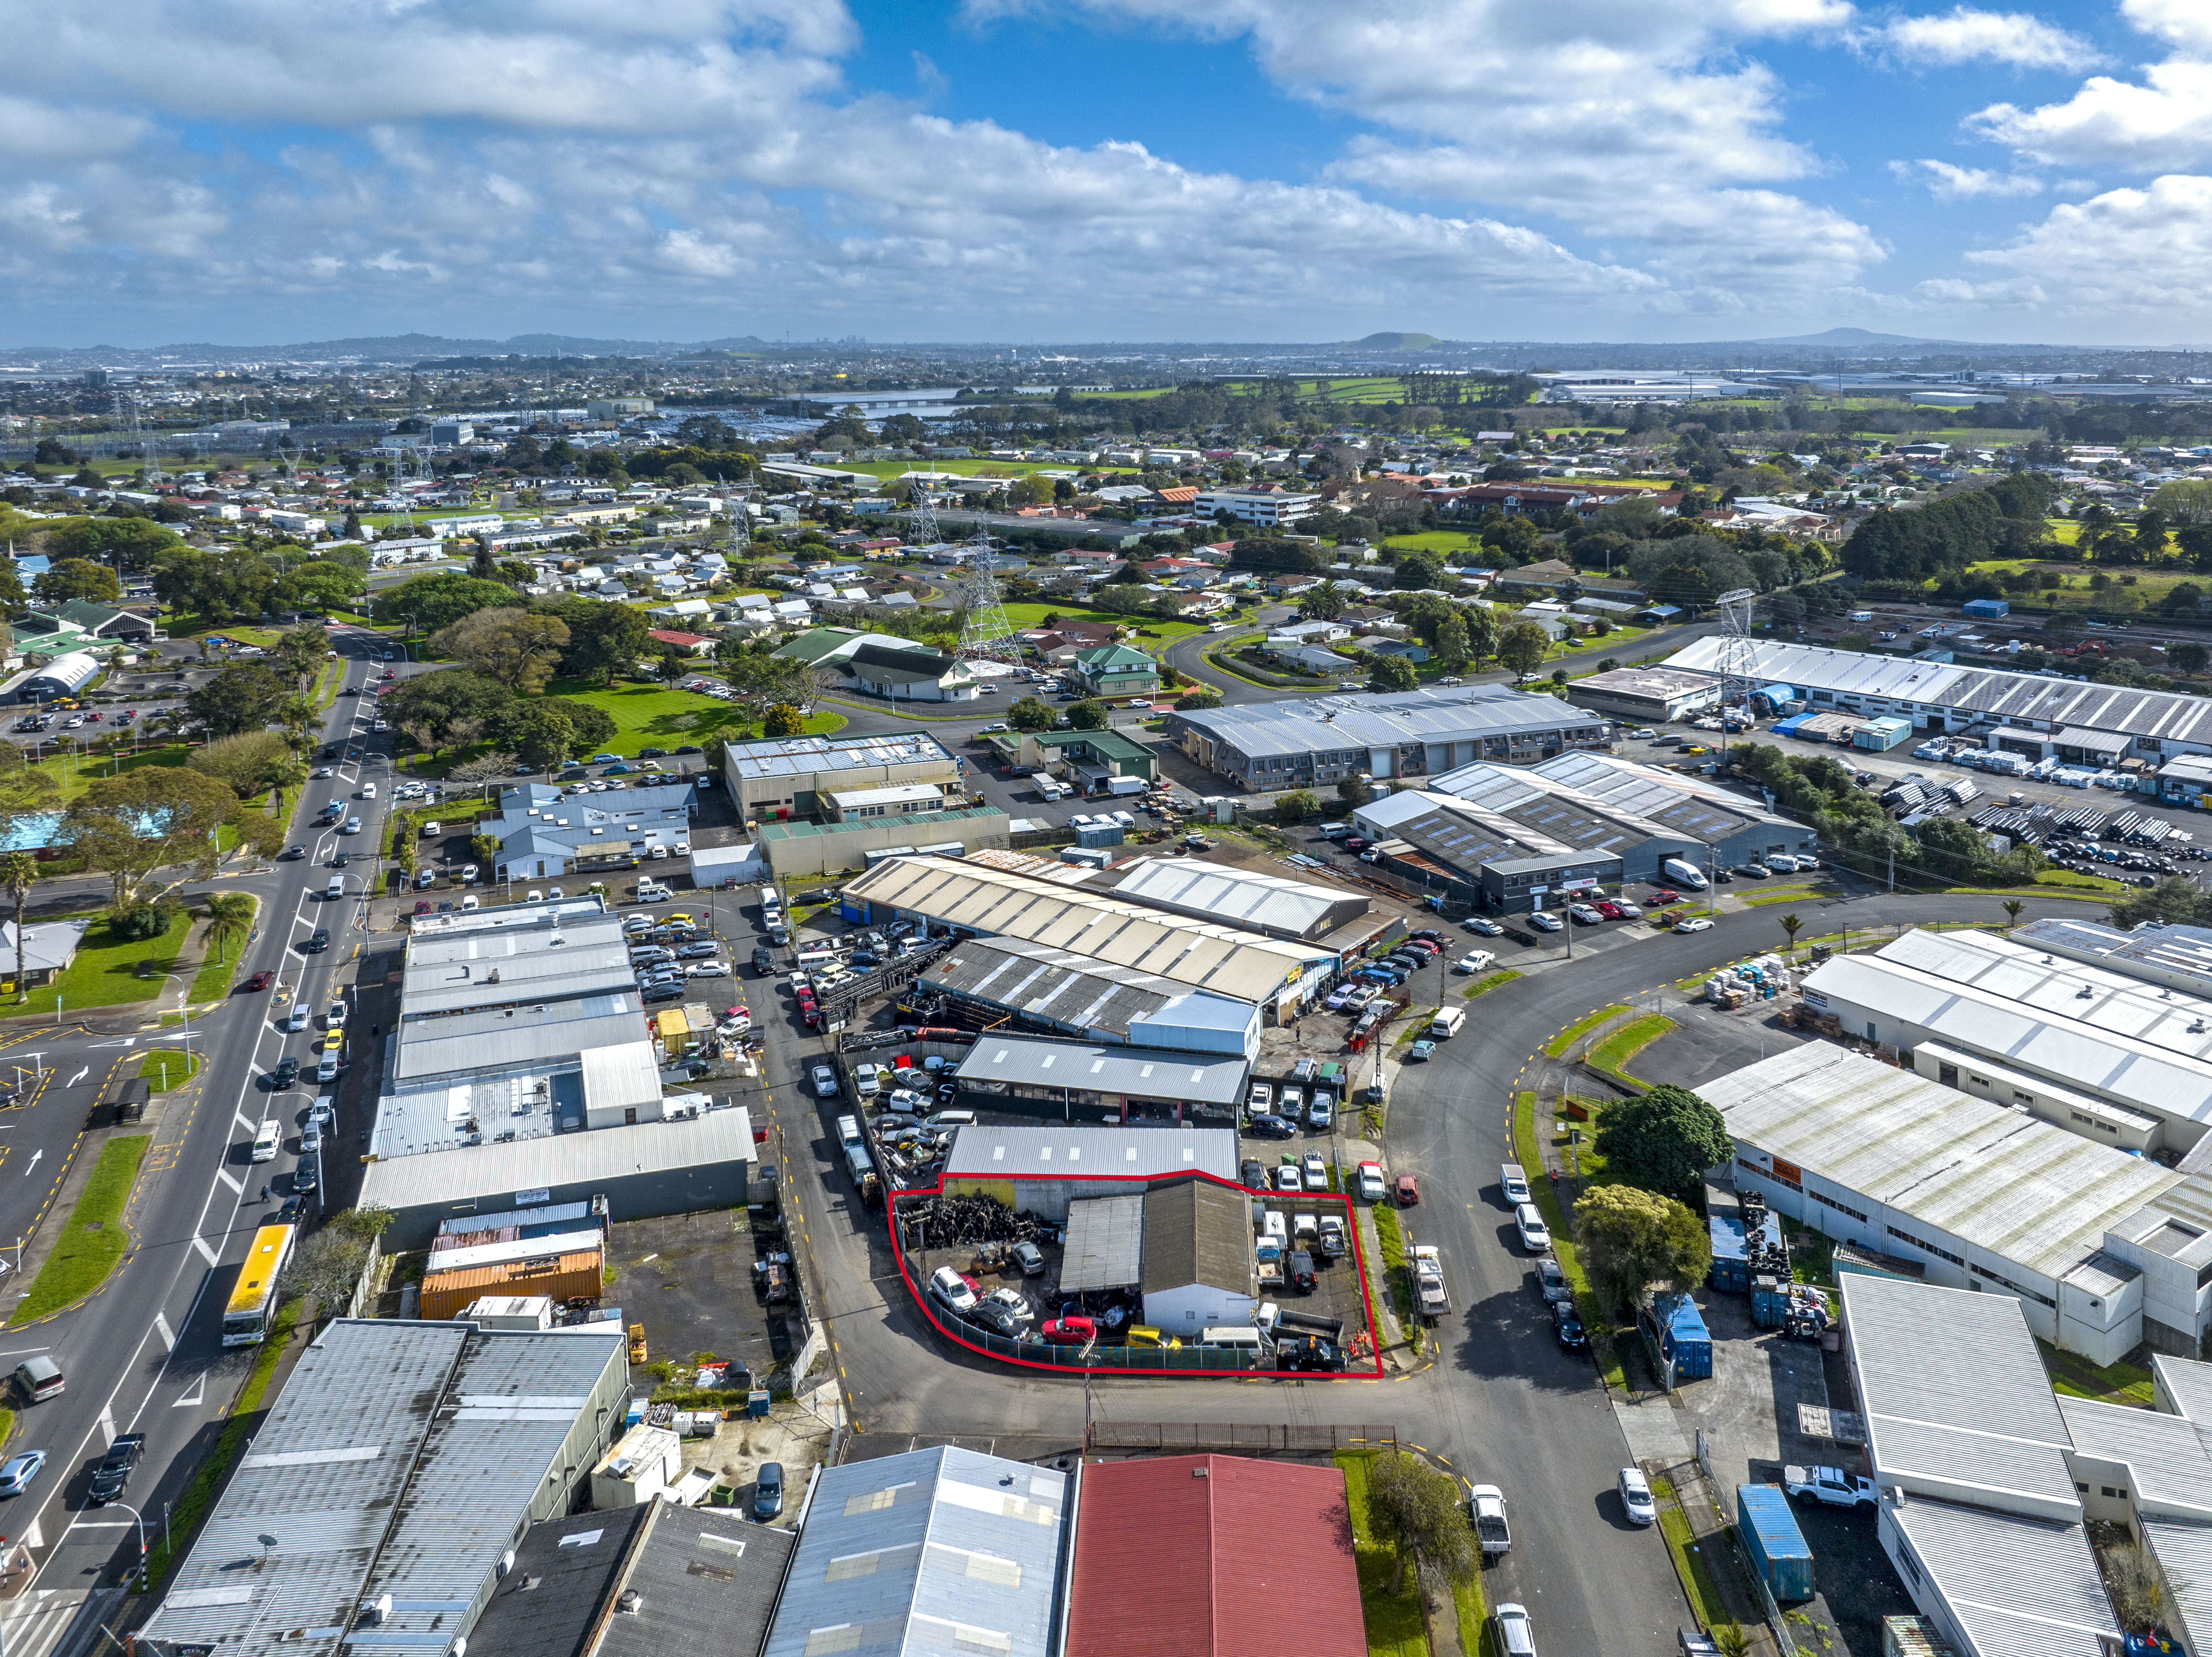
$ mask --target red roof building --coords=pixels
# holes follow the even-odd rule
[[[714,642],[713,637],[671,629],[650,629],[647,636],[656,642],[688,653],[700,653],[702,646],[712,646]]]
[[[1364,1657],[1367,1648],[1343,1473],[1332,1466],[1200,1454],[1096,1463],[1083,1469],[1070,1591],[1067,1657]],[[1296,1632],[1285,1627],[1286,1606]]]

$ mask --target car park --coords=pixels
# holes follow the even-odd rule
[[[1763,863],[1753,861],[1736,865],[1733,872],[1745,878],[1762,880],[1769,878],[1771,871]]]
[[[1318,1151],[1306,1153],[1300,1164],[1306,1190],[1326,1190],[1328,1184],[1327,1163]]]
[[[1263,1114],[1252,1118],[1245,1131],[1255,1137],[1277,1138],[1294,1138],[1298,1131],[1297,1126],[1286,1118],[1271,1114]]]
[[[1087,1316],[1072,1315],[1046,1322],[1040,1332],[1046,1341],[1060,1344],[1089,1345],[1095,1343],[1098,1336],[1098,1326],[1096,1320]]]
[[[1241,1161],[1239,1182],[1244,1188],[1256,1190],[1266,1189],[1268,1184],[1266,1166],[1256,1158],[1245,1158]]]
[[[1585,925],[1601,924],[1606,918],[1598,909],[1588,904],[1577,902],[1569,906],[1568,912],[1576,923]]]
[[[1489,950],[1475,950],[1470,952],[1454,963],[1453,972],[1462,974],[1471,974],[1486,970],[1494,964],[1497,956]]]
[[[1308,1127],[1314,1132],[1327,1132],[1334,1131],[1335,1113],[1334,1096],[1326,1089],[1317,1089],[1308,1107],[1306,1120]]]
[[[1530,925],[1541,932],[1554,932],[1562,930],[1563,924],[1555,914],[1548,911],[1539,910],[1532,913],[1529,917]]]

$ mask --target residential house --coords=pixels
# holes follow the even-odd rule
[[[1148,693],[1159,688],[1158,665],[1152,657],[1132,646],[1116,643],[1082,652],[1073,658],[1073,671],[1085,689],[1095,695],[1113,696]]]
[[[669,629],[650,629],[647,636],[655,643],[664,647],[693,657],[708,657],[713,656],[717,640],[712,637]]]

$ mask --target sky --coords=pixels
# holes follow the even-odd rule
[[[1926,337],[2156,346],[2212,339],[2212,0],[2049,0],[2030,10],[1811,0],[357,0],[342,8],[253,0],[113,0],[93,9],[0,0],[11,70],[0,98],[0,345],[257,344],[389,333],[970,342],[1331,342],[1396,329],[1468,340],[1741,341],[1853,325]]]

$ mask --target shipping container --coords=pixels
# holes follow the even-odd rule
[[[1750,1569],[1765,1581],[1771,1594],[1780,1604],[1809,1599],[1815,1593],[1814,1561],[1784,1490],[1779,1486],[1762,1484],[1740,1485],[1737,1490],[1738,1536]]]
[[[1707,1285],[1719,1293],[1745,1293],[1750,1285],[1743,1222],[1729,1215],[1714,1215],[1708,1222],[1712,1261]]]
[[[1710,1378],[1714,1371],[1711,1337],[1695,1303],[1687,1295],[1661,1295],[1644,1314],[1656,1342],[1662,1361],[1673,1363],[1677,1381]]]
[[[490,1296],[543,1296],[562,1305],[575,1301],[597,1302],[604,1290],[603,1253],[597,1248],[587,1251],[451,1271],[427,1271],[421,1284],[419,1316],[427,1320],[452,1319],[481,1297]]]
[[[1909,720],[1893,716],[1869,719],[1853,733],[1852,744],[1856,749],[1877,751],[1885,751],[1900,745],[1912,736],[1912,725]]]

